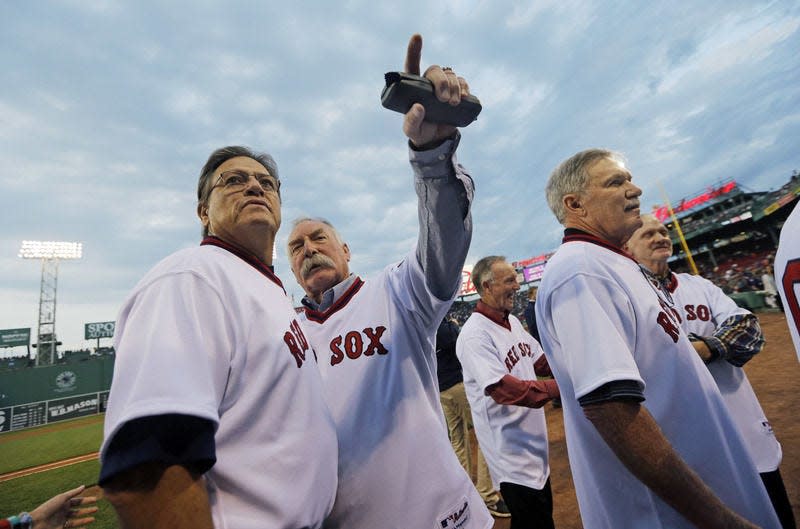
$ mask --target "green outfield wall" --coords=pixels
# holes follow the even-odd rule
[[[92,414],[104,412],[113,372],[114,356],[105,356],[78,362],[42,367],[34,367],[0,372],[0,432],[21,429]]]

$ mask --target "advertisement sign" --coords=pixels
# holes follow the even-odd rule
[[[539,265],[530,266],[523,269],[524,282],[528,282],[540,280],[543,274],[545,264],[537,264]]]
[[[108,322],[98,322],[85,324],[85,339],[112,338],[114,335],[115,327],[115,323],[113,320]]]
[[[462,269],[462,281],[461,288],[459,292],[458,296],[465,296],[477,293],[476,289],[472,282],[472,266],[467,266]]]
[[[30,342],[30,336],[31,328],[19,328],[17,329],[10,329],[0,330],[0,347],[28,346]]]
[[[37,402],[39,403],[26,404],[13,407],[11,422],[11,429],[14,430],[38,426],[46,423],[46,402]]]
[[[518,261],[513,262],[512,264],[516,269],[529,267],[538,264],[543,264],[552,256],[554,252],[550,252],[526,259]]]
[[[800,187],[791,192],[781,197],[777,200],[771,204],[764,208],[763,212],[758,218],[771,214],[778,210],[784,206],[792,202],[800,193]]]
[[[696,207],[707,203],[712,200],[737,189],[736,181],[732,181],[718,188],[710,189],[704,193],[688,199],[683,199],[673,210],[676,215],[681,212],[687,211]],[[652,213],[657,219],[663,222],[670,216],[667,205],[654,206]]]
[[[81,396],[71,397],[49,401],[47,406],[48,422],[60,421],[98,413],[98,406],[99,400],[97,394],[90,394]]]

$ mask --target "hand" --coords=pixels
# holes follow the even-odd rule
[[[415,147],[422,150],[434,147],[455,133],[456,127],[450,125],[425,122],[425,109],[421,104],[415,103],[405,115],[403,127],[404,133]],[[467,82],[450,69],[445,69],[436,65],[431,65],[425,72],[424,76],[432,82],[437,98],[454,106],[459,104],[462,97],[469,94],[469,88]],[[422,46],[422,37],[418,34],[414,34],[409,41],[405,63],[404,71],[416,75],[420,75],[420,62]]]
[[[81,486],[53,497],[35,509],[30,514],[33,520],[33,529],[59,529],[66,528],[71,529],[83,527],[95,521],[94,517],[87,516],[94,513],[98,510],[97,506],[82,508],[77,507],[96,503],[97,498],[92,496],[84,497],[75,497],[85,490],[85,486]]]
[[[701,340],[696,341],[692,341],[690,342],[701,359],[705,363],[709,363],[715,358],[713,353],[705,342]]]
[[[554,379],[548,379],[542,380],[531,381],[530,385],[532,390],[531,395],[533,399],[533,403],[531,407],[536,408],[540,408],[552,399],[560,397],[560,391],[556,382]]]

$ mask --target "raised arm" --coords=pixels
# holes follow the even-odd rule
[[[468,251],[472,233],[470,208],[474,190],[472,178],[456,161],[455,152],[461,137],[454,126],[425,122],[425,108],[417,102],[404,117],[403,131],[409,139],[410,159],[415,175],[415,186],[418,197],[419,235],[417,249],[417,258],[424,272],[427,286],[436,297],[442,300],[451,299],[460,284],[461,270]],[[437,97],[441,101],[456,105],[462,97],[469,94],[468,83],[449,69],[434,65],[427,68],[425,75],[434,85]],[[419,75],[422,44],[422,37],[414,34],[409,42],[406,56],[405,71]]]

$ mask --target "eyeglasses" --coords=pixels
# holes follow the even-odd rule
[[[251,175],[254,177],[264,192],[277,192],[280,186],[279,182],[275,178],[268,174],[264,173],[248,173],[242,170],[230,170],[222,172],[214,185],[210,188],[209,192],[215,188],[221,186],[230,191],[238,191],[243,189],[249,184]]]

